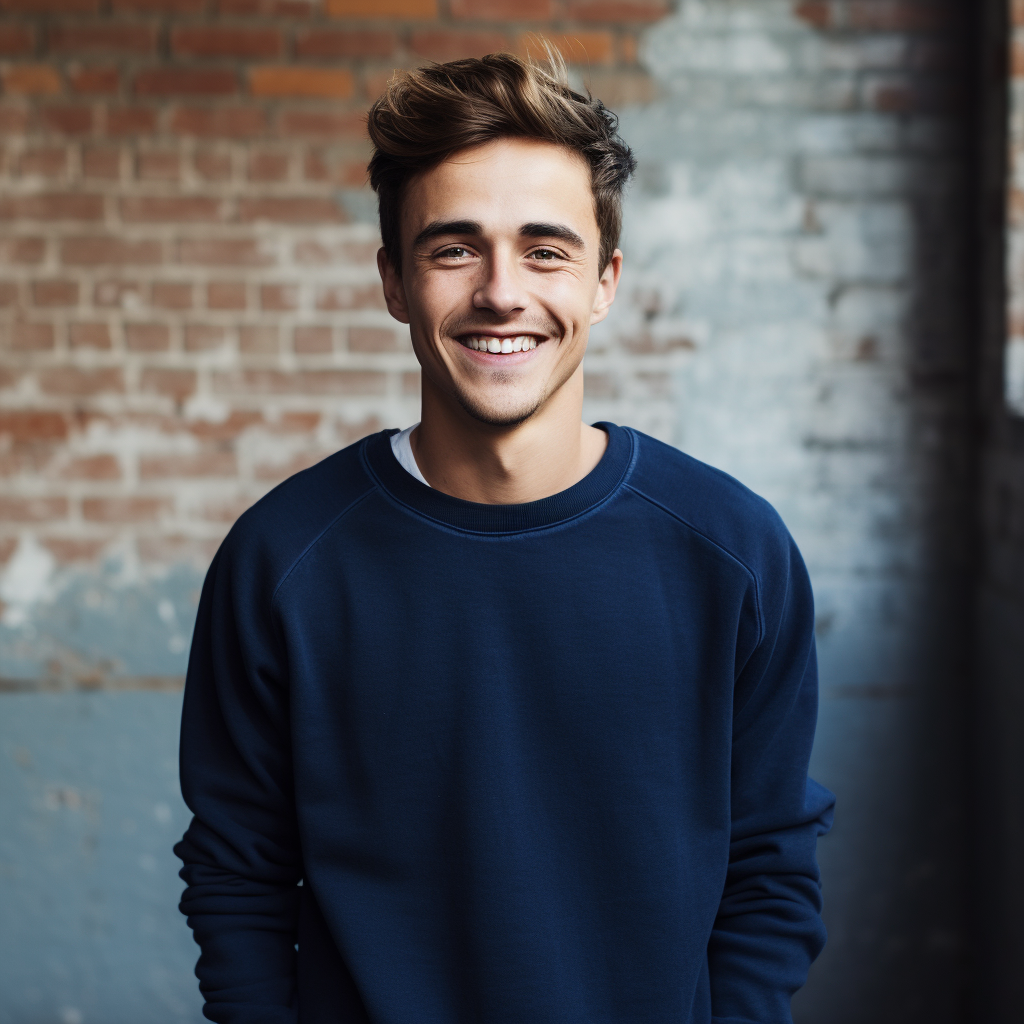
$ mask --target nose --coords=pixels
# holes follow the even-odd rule
[[[474,307],[478,309],[486,309],[502,317],[526,308],[529,298],[521,278],[517,260],[511,253],[505,254],[495,252],[484,263],[484,277],[473,296]]]

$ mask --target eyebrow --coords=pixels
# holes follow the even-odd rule
[[[427,225],[414,239],[413,248],[418,248],[424,243],[436,237],[447,235],[479,235],[484,232],[480,223],[466,220],[435,221]],[[585,240],[576,232],[566,225],[550,223],[528,223],[521,226],[519,232],[520,236],[528,238],[554,238],[585,250]]]

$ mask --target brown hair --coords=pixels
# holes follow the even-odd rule
[[[637,165],[632,152],[617,134],[618,118],[599,101],[570,88],[563,61],[549,48],[546,66],[505,53],[430,65],[396,75],[368,113],[368,131],[375,150],[368,166],[370,185],[377,193],[382,241],[390,262],[400,271],[400,209],[404,186],[414,176],[435,166],[459,150],[502,138],[516,137],[551,142],[576,152],[589,164],[600,240],[600,268],[607,266],[617,244],[621,228],[622,190]]]

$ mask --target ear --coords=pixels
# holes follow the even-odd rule
[[[408,307],[403,281],[400,274],[396,271],[385,250],[382,246],[377,253],[377,266],[382,281],[383,291],[388,311],[393,317],[401,323],[406,324],[410,322]]]
[[[592,310],[590,321],[592,325],[604,320],[614,300],[621,274],[623,258],[622,250],[616,249],[601,275]]]

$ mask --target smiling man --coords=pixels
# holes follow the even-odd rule
[[[582,364],[590,327],[606,316],[620,279],[620,196],[635,163],[607,109],[569,88],[563,73],[499,54],[398,75],[368,116],[383,243],[378,262],[389,312],[408,326],[423,376],[420,424],[371,436],[287,481],[241,517],[215,558],[202,593],[186,686],[181,749],[182,788],[195,817],[178,850],[187,887],[181,903],[202,949],[197,968],[208,1019],[235,1024],[781,1024],[824,939],[814,845],[831,820],[832,796],[806,777],[817,704],[811,591],[800,555],[775,512],[734,480],[638,432],[610,424],[584,425]]]

